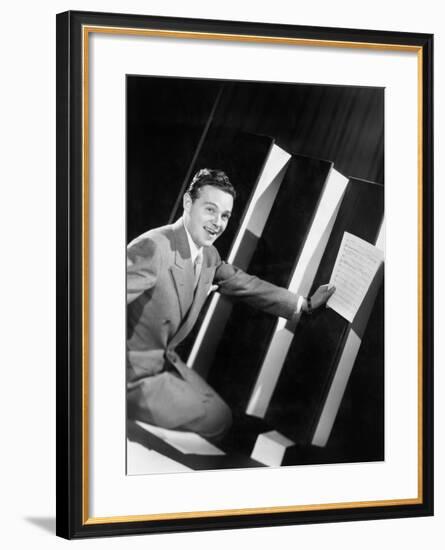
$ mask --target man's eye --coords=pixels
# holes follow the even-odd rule
[[[207,211],[211,213],[215,212],[213,211],[215,210],[211,207],[207,207]]]

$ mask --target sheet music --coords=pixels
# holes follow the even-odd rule
[[[333,309],[350,322],[352,322],[368,290],[377,271],[383,260],[383,252],[366,241],[345,231],[329,283],[335,285],[336,291],[328,301],[326,306]]]

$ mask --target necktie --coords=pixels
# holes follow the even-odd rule
[[[198,283],[201,271],[202,259],[202,258],[201,254],[198,254],[195,259],[194,264],[194,288],[195,290]]]

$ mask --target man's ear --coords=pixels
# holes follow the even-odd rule
[[[183,197],[183,205],[184,211],[189,212],[191,207],[192,202],[193,202],[191,197],[189,193],[187,192],[186,192]]]

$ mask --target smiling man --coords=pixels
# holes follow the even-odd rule
[[[202,170],[194,180],[195,184],[190,187],[183,200],[184,211],[183,218],[186,230],[190,236],[194,245],[199,248],[210,246],[223,232],[227,226],[232,210],[234,201],[235,193],[226,176],[221,174],[215,176],[213,181],[220,182],[221,187],[209,184],[199,186],[195,183],[200,180],[201,184],[207,180],[203,177],[199,180],[198,177]]]
[[[213,243],[225,230],[230,218],[236,193],[226,174],[218,170],[202,169],[195,175],[183,199],[183,215],[176,223],[151,230],[137,238],[128,245],[127,258],[127,411],[128,417],[167,428],[192,431],[217,442],[231,426],[231,411],[217,393],[195,372],[186,365],[175,352],[175,347],[191,332],[212,285],[216,285],[217,291],[274,315],[290,319],[299,314],[301,310],[309,312],[325,303],[336,289],[323,285],[319,287],[312,297],[307,299],[258,278],[222,261]]]

